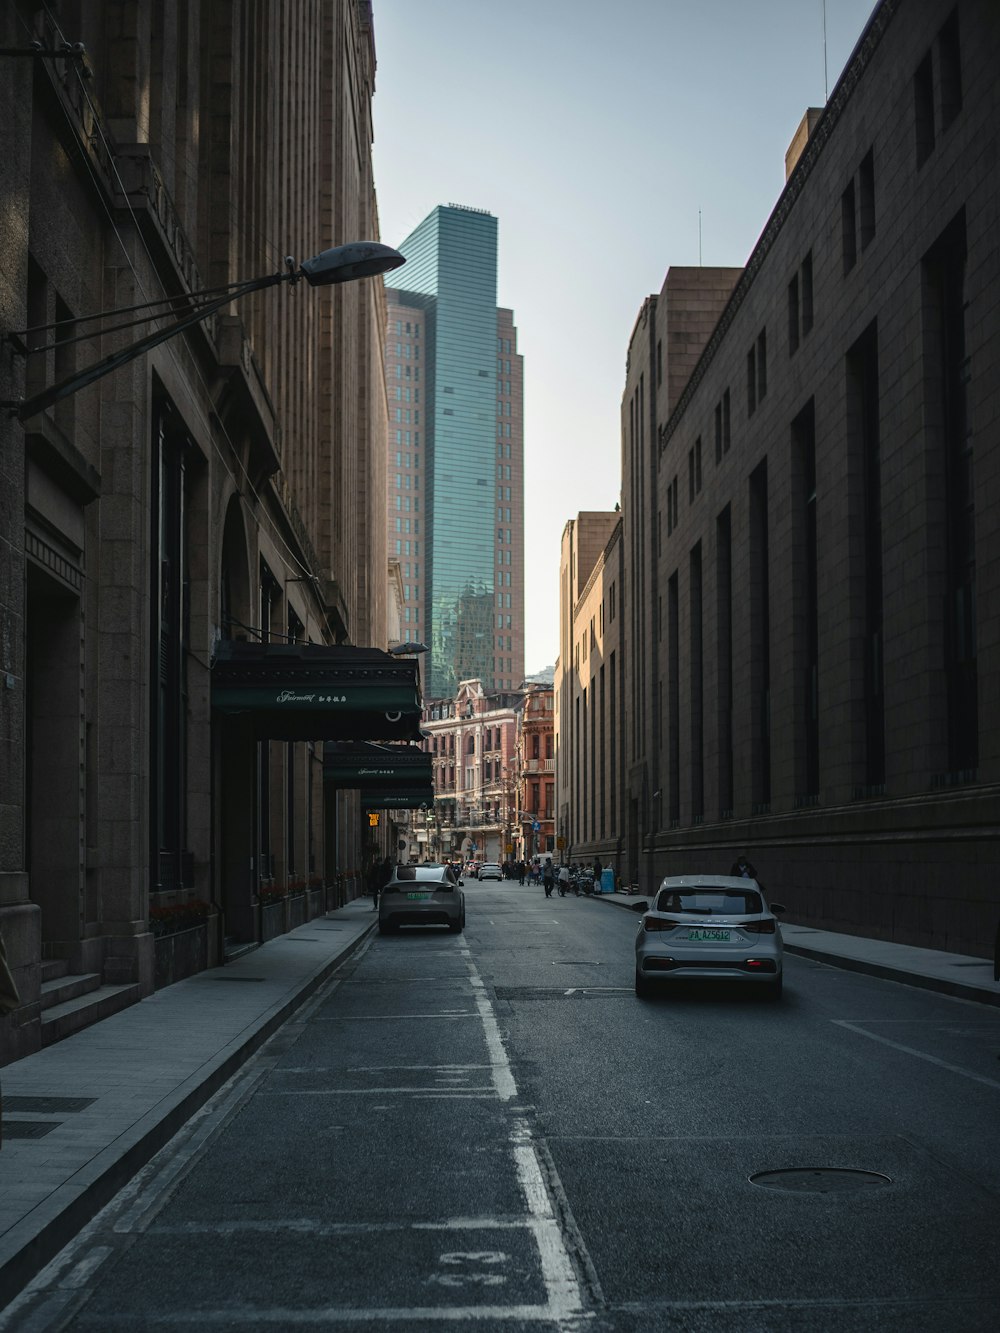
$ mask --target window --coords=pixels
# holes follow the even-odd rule
[[[958,19],[957,8],[951,14],[939,33],[940,79],[941,101],[941,130],[947,130],[961,111],[962,105],[962,87]]]
[[[916,155],[916,163],[918,170],[931,154],[935,145],[934,116],[933,70],[931,51],[929,50],[915,72],[913,85],[914,97]]]
[[[854,267],[857,257],[857,246],[855,192],[853,179],[843,193],[841,200],[842,248],[843,271],[845,275]]]
[[[806,335],[810,332],[813,325],[813,277],[812,256],[811,251],[804,258],[801,268],[801,301],[802,335]]]
[[[688,454],[689,486],[689,503],[693,503],[696,494],[700,493],[702,484],[701,439],[700,436]]]
[[[747,395],[747,407],[748,415],[752,415],[756,408],[757,401],[756,392],[756,348],[752,346],[747,353],[747,368],[746,373]]]
[[[868,150],[859,167],[859,216],[860,244],[863,251],[874,236],[876,227],[875,210],[875,183],[873,149]]]
[[[722,454],[722,406],[721,401],[716,404],[714,411],[715,456],[717,465],[721,462]]]
[[[767,391],[767,362],[766,329],[762,329],[757,340],[757,372],[758,390],[757,394],[758,402],[762,401]]]
[[[796,273],[789,284],[787,292],[788,329],[789,356],[793,354],[798,350],[800,339],[799,277]]]

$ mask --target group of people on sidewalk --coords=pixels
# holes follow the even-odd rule
[[[592,872],[593,890],[584,887],[584,891],[598,893],[601,889],[602,866],[599,859],[594,860],[592,871],[578,867],[571,868],[565,861],[556,868],[551,857],[545,861],[542,871],[542,882],[546,898],[551,896],[556,887],[561,897],[570,891],[579,895],[582,880],[589,879]]]

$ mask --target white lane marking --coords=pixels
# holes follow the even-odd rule
[[[526,1218],[500,1219],[489,1217],[448,1219],[443,1221],[409,1223],[391,1222],[328,1222],[311,1217],[288,1219],[230,1219],[213,1222],[192,1221],[175,1224],[155,1224],[147,1229],[148,1234],[167,1235],[234,1235],[248,1233],[287,1232],[320,1236],[387,1233],[399,1234],[411,1231],[459,1232],[476,1231],[522,1231],[530,1229],[532,1223]]]
[[[276,1090],[262,1089],[258,1095],[265,1097],[324,1097],[357,1096],[406,1095],[425,1097],[467,1099],[479,1097],[491,1098],[496,1095],[495,1088],[464,1088],[448,1089],[412,1087],[376,1087],[378,1088],[355,1089]]]
[[[1000,1089],[1000,1082],[974,1073],[933,1056],[880,1035],[872,1033],[848,1020],[830,1020],[836,1024],[903,1053],[910,1055],[968,1079],[996,1089]]]
[[[548,1300],[546,1318],[567,1326],[585,1314],[583,1295],[548,1190],[527,1120],[518,1116],[511,1133],[512,1150],[518,1179],[527,1207],[538,1251]],[[494,1081],[499,1099],[508,1102],[518,1095],[515,1081],[492,1007],[474,962],[470,958],[469,967],[494,1072]]]
[[[576,988],[570,988],[564,991],[564,995],[571,995],[576,993]]]
[[[414,1071],[432,1071],[446,1073],[456,1073],[490,1068],[489,1064],[431,1064],[429,1065],[401,1065],[348,1067],[347,1073],[355,1073]],[[294,1073],[317,1072],[315,1068],[304,1067],[291,1069],[283,1068],[281,1073]],[[321,1072],[330,1072],[328,1069]]]
[[[474,1012],[446,1011],[441,1012],[416,1014],[412,1013],[402,1014],[371,1015],[344,1015],[333,1017],[325,1017],[319,1016],[313,1021],[320,1022],[372,1021],[398,1021],[418,1019],[422,1020],[444,1018],[450,1019],[463,1018],[475,1018],[479,1015]]]
[[[405,1328],[421,1323],[502,1321],[507,1322],[553,1322],[556,1318],[548,1305],[519,1305],[503,1306],[366,1308],[336,1307],[297,1309],[279,1307],[273,1308],[234,1305],[216,1310],[162,1312],[157,1315],[144,1314],[144,1324],[147,1328],[196,1325],[207,1327],[217,1323],[229,1327],[248,1327],[274,1325],[282,1328],[328,1326],[344,1323],[399,1323]],[[102,1316],[106,1327],[134,1329],[134,1315],[116,1316]]]
[[[96,1269],[114,1252],[111,1247],[103,1246],[96,1248],[86,1257],[74,1266],[67,1276],[61,1280],[59,1284],[61,1288],[80,1288],[86,1285],[93,1275]]]

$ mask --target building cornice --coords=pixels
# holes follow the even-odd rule
[[[749,259],[688,381],[668,419],[658,432],[659,453],[663,451],[680,424],[689,405],[794,206],[801,194],[823,150],[838,124],[857,85],[864,74],[903,0],[882,0],[866,26],[796,166],[787,182]]]

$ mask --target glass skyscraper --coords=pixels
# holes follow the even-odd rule
[[[514,352],[516,395],[511,393],[511,313],[497,310],[497,219],[484,210],[449,205],[436,207],[398,247],[408,260],[388,290],[387,383],[389,398],[389,546],[404,562],[408,625],[430,646],[426,691],[429,697],[453,697],[461,680],[479,677],[488,689],[517,687],[523,670],[523,504],[520,359]],[[506,315],[505,338],[501,337],[500,316]],[[513,450],[512,424],[516,420],[517,441]]]

